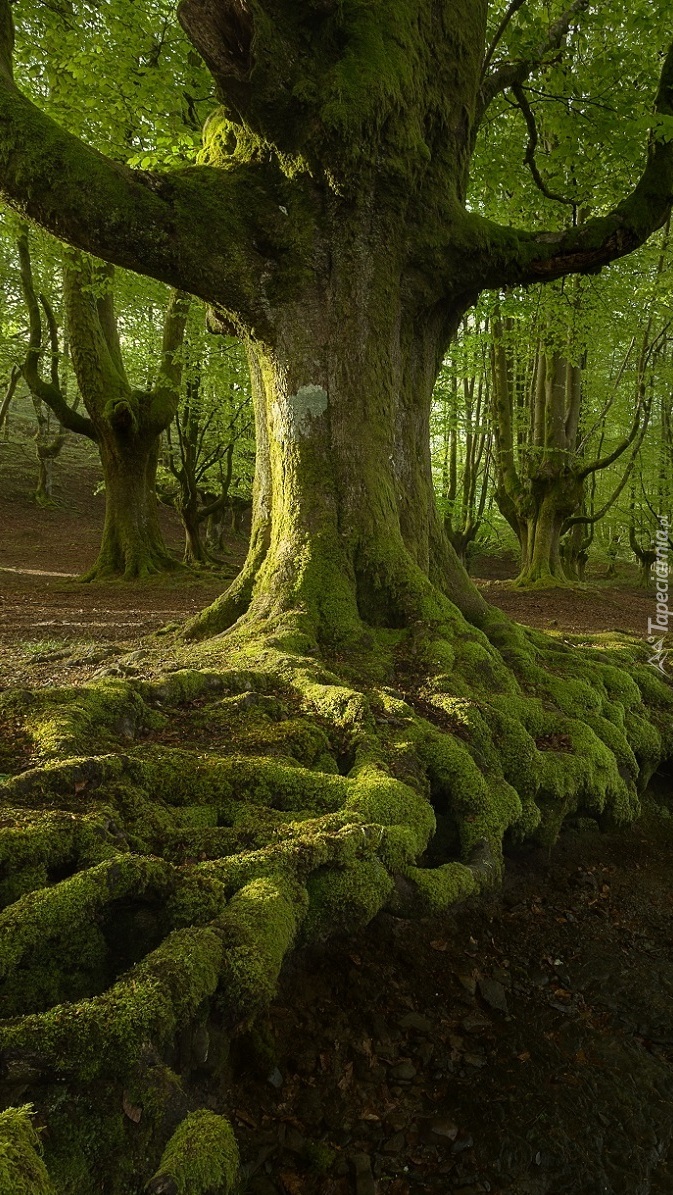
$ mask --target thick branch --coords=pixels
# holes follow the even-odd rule
[[[160,374],[152,394],[148,422],[159,432],[163,431],[173,420],[178,407],[183,368],[182,350],[190,304],[189,296],[179,291],[173,291],[170,297],[164,322]]]
[[[248,325],[265,322],[257,284],[266,262],[251,246],[263,233],[250,213],[266,203],[262,167],[245,166],[226,172],[203,166],[163,173],[135,171],[117,164],[78,140],[32,104],[11,82],[11,12],[9,0],[0,0],[0,194],[6,202],[72,245],[118,265],[144,273],[203,298],[226,305]],[[265,243],[272,228],[284,229],[275,197],[269,196]],[[254,188],[257,202],[251,207],[249,188]]]
[[[483,285],[492,289],[550,281],[570,274],[598,272],[601,267],[634,251],[667,221],[673,202],[673,141],[657,136],[656,128],[650,137],[646,166],[635,190],[610,213],[563,232],[527,232],[501,226],[474,215],[468,217],[480,250],[474,258]],[[667,52],[655,105],[655,114],[659,117],[673,117],[673,43]]]
[[[42,328],[40,309],[33,282],[31,260],[27,233],[23,232],[18,240],[18,246],[22,289],[29,316],[29,345],[22,371],[23,375],[32,394],[51,409],[62,426],[95,441],[97,437],[91,420],[80,415],[69,406],[58,386],[44,381],[40,373],[39,365],[41,352]]]

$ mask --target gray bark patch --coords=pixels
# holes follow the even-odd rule
[[[316,385],[308,385],[299,389],[297,393],[289,397],[285,411],[280,409],[279,405],[275,404],[275,413],[282,440],[296,440],[310,433],[312,421],[324,415],[328,407],[328,396],[324,388]]]

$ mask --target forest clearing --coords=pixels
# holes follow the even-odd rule
[[[673,28],[667,4],[554,0],[0,0],[0,1195],[663,1195],[673,1192],[673,640],[670,597],[673,508]]]

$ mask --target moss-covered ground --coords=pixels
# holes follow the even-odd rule
[[[32,1124],[38,1132],[50,1181],[58,1195],[228,1192],[238,1170],[236,1138],[221,1112],[232,1052],[265,1013],[291,951],[367,925],[382,909],[396,917],[436,917],[500,883],[503,844],[552,844],[568,817],[589,817],[605,828],[627,825],[639,816],[641,794],[661,761],[673,753],[673,689],[645,664],[642,646],[618,634],[581,647],[516,626],[494,612],[484,631],[476,631],[443,602],[437,624],[407,631],[367,630],[354,651],[317,647],[298,612],[266,628],[253,624],[196,645],[171,636],[156,639],[144,677],[125,676],[117,665],[90,685],[0,693],[0,721],[13,728],[3,756],[0,910],[0,1090],[5,1108],[34,1107],[34,1120],[23,1119],[21,1168],[47,1182]]]

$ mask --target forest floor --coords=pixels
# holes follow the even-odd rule
[[[265,1028],[240,1043],[232,1060],[234,1081],[221,1096],[238,1133],[249,1195],[406,1195],[426,1191],[473,1195],[671,1195],[673,1189],[673,1035],[673,889],[671,885],[673,778],[661,777],[651,792],[644,818],[630,830],[601,835],[592,821],[567,827],[554,850],[510,850],[503,890],[438,921],[408,923],[385,914],[347,939],[292,955]],[[232,539],[228,561],[217,575],[181,574],[142,586],[82,585],[73,578],[95,559],[104,501],[94,494],[96,463],[78,450],[59,472],[55,508],[41,510],[30,500],[31,460],[3,444],[0,448],[0,687],[69,684],[85,680],[117,653],[128,653],[161,624],[184,617],[212,600],[241,559],[245,544]],[[489,575],[481,580],[486,596],[518,620],[558,634],[621,630],[643,637],[655,599],[623,579],[608,588],[597,578],[587,589],[523,594]],[[178,521],[166,510],[166,536],[177,551],[182,541]]]

